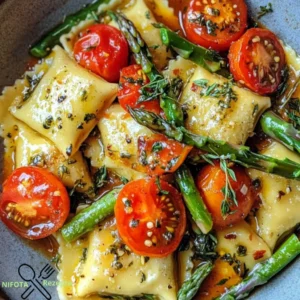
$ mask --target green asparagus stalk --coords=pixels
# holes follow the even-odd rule
[[[107,217],[113,214],[117,196],[119,195],[120,189],[115,189],[105,195],[100,199],[87,208],[83,210],[79,213],[73,218],[72,218],[70,222],[64,225],[61,231],[62,236],[67,242],[71,242],[77,239],[84,234],[94,229],[96,225]]]
[[[179,291],[177,296],[177,300],[192,300],[198,291],[201,285],[204,280],[209,274],[211,271],[213,267],[212,263],[209,261],[200,264],[192,275],[190,279],[186,280]]]
[[[164,85],[165,93],[161,93],[160,102],[161,107],[164,111],[167,118],[172,124],[179,126],[183,126],[183,114],[181,106],[177,100],[169,96],[167,92],[170,89],[169,85],[170,84],[166,85],[163,75],[157,70],[152,61],[152,57],[149,49],[136,28],[132,22],[124,17],[123,15],[111,12],[109,13],[112,17],[118,24],[120,29],[126,38],[137,63],[142,67],[143,71],[149,78],[151,82],[161,82],[161,85]],[[161,89],[158,85],[157,90]]]
[[[274,276],[279,272],[294,259],[300,254],[300,242],[297,236],[294,233],[273,255],[273,256],[264,262],[256,265],[256,266],[244,280],[237,285],[231,288],[218,298],[218,300],[227,300],[242,299],[248,296],[251,291],[256,287],[262,285],[266,283]]]
[[[247,168],[253,168],[264,172],[273,174],[292,179],[300,180],[300,164],[297,163],[288,159],[280,160],[275,158],[252,152],[248,147],[232,145],[224,141],[216,140],[207,137],[194,134],[183,127],[177,127],[175,126],[158,115],[141,109],[135,109],[129,108],[129,111],[132,117],[140,124],[145,126],[154,131],[165,135],[180,142],[193,146],[210,154],[216,155],[221,158],[228,159]]]
[[[211,231],[213,224],[212,218],[205,205],[195,185],[194,180],[188,168],[184,164],[175,172],[176,181],[179,186],[187,207],[188,207],[194,221],[204,234],[206,234]]]
[[[90,19],[94,19],[98,17],[97,16],[98,9],[100,5],[109,3],[112,0],[98,0],[93,3],[85,7],[76,13],[65,18],[64,22],[55,28],[50,32],[30,49],[30,54],[38,58],[42,58],[46,56],[50,53],[52,49],[55,45],[59,44],[59,40],[62,35],[67,33],[71,31],[71,29],[82,21]]]
[[[264,132],[269,136],[277,140],[282,143],[288,148],[293,151],[300,153],[300,132],[294,128],[292,124],[286,122],[274,113],[269,111],[261,116],[260,123]]]
[[[186,59],[188,59],[203,67],[211,72],[215,72],[221,69],[221,67],[224,63],[224,59],[216,52],[212,50],[209,50],[203,47],[198,46],[190,42],[169,29],[163,27],[160,29],[160,33],[163,44],[167,46],[172,48],[177,54]]]

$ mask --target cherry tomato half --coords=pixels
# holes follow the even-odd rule
[[[226,184],[226,177],[225,173],[221,168],[219,162],[215,162],[215,165],[208,165],[202,168],[199,173],[197,179],[197,186],[209,211],[212,216],[215,228],[222,228],[236,223],[245,218],[249,213],[253,205],[255,198],[251,185],[251,180],[242,168],[238,166],[234,166],[231,168],[234,172],[236,177],[236,181],[229,176],[230,185],[235,192],[238,204],[238,207],[231,202],[230,208],[232,213],[226,216],[222,216],[221,206],[224,196],[223,190]]]
[[[142,179],[133,181],[124,186],[119,195],[115,207],[115,214],[118,230],[121,237],[128,246],[137,254],[152,257],[164,257],[170,254],[176,250],[183,236],[186,225],[186,215],[184,206],[181,195],[178,191],[167,182],[160,180],[158,182],[154,179]]]
[[[127,111],[127,106],[134,108],[142,108],[149,111],[156,113],[160,113],[161,111],[160,105],[158,100],[153,100],[140,103],[137,103],[141,95],[140,88],[150,82],[148,78],[144,73],[140,65],[134,64],[136,65],[131,65],[122,69],[121,72],[119,88],[118,93],[118,99],[121,106]]]
[[[23,237],[30,239],[38,239],[46,237],[57,231],[64,223],[69,213],[70,207],[70,200],[66,189],[59,179],[47,170],[36,167],[22,167],[13,171],[13,172],[3,184],[3,191],[0,202],[0,216],[3,222],[14,232]]]
[[[183,144],[171,139],[169,139],[163,135],[158,134],[151,137],[140,137],[138,141],[139,157],[142,164],[146,165],[148,169],[148,173],[151,175],[160,175],[166,173],[172,173],[176,171],[181,165],[185,160],[187,156],[193,147]]]
[[[128,65],[129,55],[129,51],[127,41],[121,32],[117,29],[109,25],[98,24],[90,27],[85,31],[80,39],[76,43],[74,47],[74,57],[79,64],[89,70],[99,75],[110,82],[118,82],[120,75],[120,70],[124,67]]]
[[[256,28],[251,28],[240,39],[231,46],[228,57],[230,65],[230,70],[233,75],[235,80],[240,82],[252,90],[262,95],[266,94],[270,94],[276,91],[281,81],[281,74],[286,62],[284,50],[276,36],[270,31],[266,29]]]
[[[247,25],[247,7],[244,0],[229,0],[223,1],[223,0],[207,1],[205,5],[205,1],[192,0],[184,16],[184,28],[188,39],[194,43],[204,47],[213,49],[217,51],[224,51],[228,50],[232,42],[238,40],[246,29]]]

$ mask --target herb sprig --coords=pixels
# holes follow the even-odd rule
[[[260,6],[260,12],[258,12],[257,18],[259,19],[265,15],[269,13],[272,13],[273,11],[272,3],[269,3],[265,6]]]
[[[300,130],[300,98],[294,98],[289,101],[289,110],[287,110],[287,115],[291,121],[294,127],[298,130]]]

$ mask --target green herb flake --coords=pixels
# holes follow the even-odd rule
[[[87,101],[88,95],[88,94],[86,90],[82,90],[80,94],[81,101]]]
[[[86,261],[87,256],[88,248],[83,248],[82,257],[81,255],[80,262],[83,263]]]
[[[45,120],[43,123],[43,128],[46,129],[50,129],[53,122],[53,118],[50,114]]]
[[[167,191],[162,189],[159,176],[156,176],[155,182],[157,186],[159,191],[159,195],[167,195],[170,193]]]
[[[237,253],[238,256],[242,257],[247,255],[247,248],[245,246],[239,245],[238,245],[236,249]]]
[[[107,179],[108,175],[106,166],[102,166],[102,167],[98,169],[96,173],[95,173],[93,177],[94,185],[96,189],[99,189],[104,186],[104,185],[107,181]]]
[[[86,115],[85,113],[84,120],[86,124],[90,122],[91,120],[96,119],[96,115],[93,113],[87,113]]]
[[[149,10],[148,9],[145,13],[145,17],[148,19],[152,18],[151,17],[151,15]]]
[[[70,174],[69,169],[64,165],[60,165],[58,169],[58,174],[60,178],[64,178],[63,177],[66,173],[67,175]]]
[[[73,145],[71,144],[67,147],[66,152],[66,154],[69,156],[71,156],[73,149]]]
[[[222,279],[215,285],[220,286],[221,286],[225,284],[229,279],[230,278],[224,278]]]
[[[272,3],[269,3],[265,6],[260,6],[260,12],[258,12],[257,18],[259,19],[265,15],[269,13],[272,13],[273,11]]]
[[[151,152],[155,152],[155,153],[160,151],[164,149],[163,144],[162,142],[155,142],[152,147],[152,148]]]

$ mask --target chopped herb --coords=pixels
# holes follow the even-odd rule
[[[193,252],[194,250],[194,259],[199,260],[212,260],[217,259],[218,255],[216,251],[217,242],[217,238],[211,233],[207,234],[200,233],[195,236],[194,241]]]
[[[241,262],[241,261],[237,259],[235,253],[232,257],[229,253],[224,254],[226,255],[221,256],[221,258],[220,259],[229,263],[233,268],[236,274],[237,274],[241,277],[243,277],[246,271],[245,264]]]
[[[69,157],[72,153],[73,149],[73,145],[71,144],[67,147],[66,152],[66,153]]]
[[[129,226],[132,228],[134,228],[138,227],[139,223],[139,220],[135,219],[132,219],[130,222]]]
[[[59,96],[57,101],[59,102],[57,103],[61,103],[68,97],[65,95],[61,96]]]
[[[176,99],[178,99],[180,97],[182,90],[184,86],[184,84],[183,80],[179,77],[176,77],[171,80],[170,87],[168,93],[169,97]]]
[[[159,48],[161,46],[159,45],[151,45],[153,46],[149,46],[149,48],[155,50]]]
[[[145,150],[144,150],[142,151],[141,151],[139,159],[140,163],[144,166],[148,165],[147,156],[147,154]]]
[[[39,74],[34,74],[32,77],[28,75],[25,77],[29,85],[29,87],[25,87],[24,91],[23,92],[23,101],[24,101],[28,100],[31,95],[42,78],[44,74],[44,72],[40,72]]]
[[[219,104],[222,109],[231,107],[230,105],[232,101],[237,101],[238,99],[236,92],[233,89],[233,84],[232,80],[228,81],[223,84],[214,83],[211,85],[209,85],[207,80],[203,79],[199,79],[201,80],[195,80],[194,83],[196,86],[201,87],[200,96],[205,97],[211,97],[220,99]]]
[[[300,130],[300,98],[292,98],[289,102],[289,110],[287,110],[287,115],[291,121],[294,127],[298,130]]]
[[[84,129],[84,125],[83,127],[84,124],[81,122],[77,127],[77,129],[81,129],[80,130]]]
[[[203,14],[199,13],[196,13],[189,17],[189,21],[192,23],[198,24],[202,26],[206,27],[207,31],[208,34],[214,36],[216,35],[216,30],[219,29],[218,25],[212,21],[210,20],[206,20],[205,16]],[[217,13],[217,9],[213,12]]]
[[[165,170],[168,171],[169,171],[173,168],[172,167],[176,165],[180,157],[178,156],[173,158],[167,163]]]
[[[141,279],[140,283],[144,283],[142,282],[146,281],[146,276],[142,271],[141,273]]]
[[[224,278],[222,279],[215,285],[220,286],[221,286],[225,284],[229,279],[230,278]]]
[[[7,133],[7,137],[10,138],[12,137],[12,134],[11,133]]]
[[[128,183],[130,181],[128,179],[122,176],[120,176],[120,179],[121,181],[124,185]]]
[[[114,260],[111,264],[112,267],[116,270],[121,270],[119,269],[123,268],[123,264],[119,261],[118,260]]]
[[[237,197],[236,199],[236,194],[230,183],[230,178],[235,181],[237,181],[236,176],[233,170],[229,168],[226,160],[224,159],[220,159],[220,166],[223,172],[225,173],[226,181],[225,185],[221,190],[224,196],[224,198],[222,201],[221,205],[221,209],[222,215],[224,219],[230,214],[234,214],[235,212],[236,211],[231,211],[231,207],[233,204],[237,206],[238,206]]]
[[[132,157],[132,155],[128,153],[120,153],[120,157],[123,158],[127,158],[128,159]]]
[[[51,126],[53,122],[53,118],[50,114],[50,116],[48,116],[45,120],[43,124],[44,129],[50,129]]]
[[[44,154],[38,154],[30,158],[30,162],[29,165],[32,166],[36,166],[43,167],[45,165],[45,161],[43,155]]]
[[[87,248],[83,248],[82,257],[81,255],[80,262],[84,263],[86,261],[88,249]]]
[[[157,186],[159,191],[159,195],[167,195],[170,193],[167,191],[162,189],[159,176],[156,176],[155,182]]]
[[[257,16],[258,20],[259,19],[265,15],[269,13],[272,13],[273,11],[272,3],[269,3],[265,6],[260,6],[260,11]]]
[[[145,12],[145,17],[148,19],[152,18],[151,17],[150,11],[149,10]]]
[[[156,99],[158,99],[160,96],[165,94],[167,90],[169,90],[170,85],[168,80],[159,75],[156,78],[149,83],[141,87],[140,91],[141,95],[139,98],[138,103],[150,101]]]
[[[248,255],[247,254],[247,248],[245,246],[239,245],[237,247],[237,255],[241,257],[244,256]]]
[[[164,147],[163,146],[162,142],[155,142],[152,147],[152,150],[150,151],[154,152],[158,152],[162,150],[163,150]]]
[[[136,81],[135,79],[131,77],[127,77],[123,76],[123,79],[127,81],[128,83],[133,84],[142,85],[144,84],[144,80],[142,78],[138,78]]]
[[[78,189],[83,189],[86,185],[88,183],[83,182],[80,178],[79,180],[76,180],[72,189],[69,193],[69,195],[70,197],[74,195],[75,191]]]
[[[64,165],[60,165],[58,169],[58,174],[60,178],[64,178],[62,177],[66,174],[70,174],[69,169]]]
[[[86,124],[90,121],[94,119],[96,119],[96,115],[93,113],[87,113],[89,114],[85,114],[84,120],[86,123]]]
[[[99,189],[104,186],[104,185],[107,181],[107,177],[108,175],[106,166],[102,166],[102,167],[98,169],[96,173],[95,173],[93,178],[95,189]]]
[[[73,119],[73,114],[72,113],[68,113],[67,118],[71,119],[72,117]]]
[[[220,10],[212,7],[209,7],[207,11],[209,15],[214,16],[220,16]]]
[[[86,90],[82,90],[80,94],[81,98],[81,101],[86,101],[88,97],[87,91]]]

